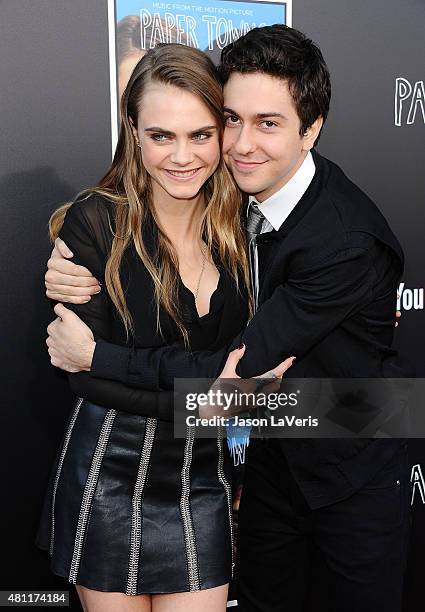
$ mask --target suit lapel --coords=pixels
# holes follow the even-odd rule
[[[284,242],[297,225],[299,225],[320,197],[322,189],[322,178],[319,170],[320,158],[316,153],[314,157],[316,168],[316,172],[313,179],[305,193],[279,229],[259,235],[257,239],[259,274],[259,303],[262,303],[267,283],[267,279],[274,264],[278,252],[284,248]]]

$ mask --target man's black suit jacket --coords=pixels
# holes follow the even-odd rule
[[[313,180],[305,194],[279,230],[258,236],[259,274],[259,309],[252,321],[232,346],[217,352],[187,352],[178,347],[148,349],[120,347],[101,340],[97,343],[91,374],[150,390],[171,389],[175,377],[217,377],[223,366],[229,350],[243,341],[247,347],[238,372],[244,378],[270,370],[288,356],[295,355],[298,362],[287,372],[290,377],[396,377],[402,375],[392,343],[394,333],[396,292],[403,267],[403,252],[385,219],[371,200],[347,178],[340,167],[313,152],[316,170]],[[338,440],[282,440],[282,447],[290,467],[310,506],[317,508],[347,497],[370,479],[395,453],[402,441],[396,440],[344,439]]]

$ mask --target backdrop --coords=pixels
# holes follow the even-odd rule
[[[111,128],[108,50],[107,0],[38,0],[0,1],[0,113],[2,126],[0,180],[0,243],[2,316],[0,321],[2,361],[1,461],[3,497],[1,522],[3,562],[0,589],[67,589],[67,584],[50,573],[46,556],[34,547],[33,542],[50,466],[72,401],[64,378],[50,367],[44,343],[46,326],[52,317],[51,307],[44,295],[43,276],[50,247],[47,238],[47,219],[54,208],[84,187],[93,184],[103,175],[111,156]],[[397,332],[397,344],[416,366],[418,376],[425,376],[423,349],[425,334],[423,288],[425,243],[424,239],[425,125],[425,55],[423,42],[424,0],[375,0],[371,3],[348,0],[293,0],[292,23],[319,43],[330,67],[333,84],[332,108],[319,151],[337,162],[379,205],[405,248],[407,267],[399,293],[403,317]],[[413,528],[405,609],[411,612],[422,610],[423,548],[425,529],[425,447],[421,440],[411,442]],[[71,610],[81,609],[73,596]]]

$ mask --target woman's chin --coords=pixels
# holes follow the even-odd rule
[[[172,185],[174,186],[167,185],[166,190],[169,196],[178,200],[190,200],[195,198],[198,196],[202,186],[198,184],[194,185],[183,185],[178,186]]]

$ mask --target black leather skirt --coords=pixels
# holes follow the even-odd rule
[[[37,538],[37,545],[50,552],[52,571],[74,583],[99,591],[123,592],[129,594],[188,592],[215,587],[229,582],[233,568],[230,463],[225,440],[194,439],[191,433],[184,439],[173,439],[173,424],[101,407],[80,399],[73,409],[51,476]]]

